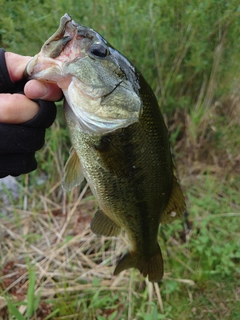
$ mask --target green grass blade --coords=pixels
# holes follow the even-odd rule
[[[27,303],[28,307],[26,313],[27,317],[31,317],[36,309],[38,304],[36,306],[36,304],[34,295],[36,278],[36,264],[32,269],[30,265],[29,265],[28,269],[29,275],[29,284],[27,292]],[[38,303],[39,303],[39,297],[38,299]]]
[[[5,297],[9,311],[10,311],[11,314],[15,316],[17,320],[26,320],[26,319],[19,311],[16,307],[10,300]]]

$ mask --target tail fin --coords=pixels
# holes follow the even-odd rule
[[[116,267],[114,271],[114,275],[117,275],[124,270],[130,268],[135,268],[139,270],[141,274],[145,277],[148,276],[149,281],[153,282],[157,282],[161,281],[164,272],[162,255],[161,252],[159,245],[158,244],[156,252],[153,255],[149,256],[145,256],[139,255],[135,252],[129,252],[124,255],[119,262]]]

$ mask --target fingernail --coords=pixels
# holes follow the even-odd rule
[[[47,86],[43,83],[42,82],[38,82],[37,86],[39,91],[38,90],[39,94],[39,98],[42,99],[47,95],[48,91],[48,86]]]
[[[35,80],[30,80],[25,86],[24,91],[28,98],[33,99],[43,99],[48,93],[48,86],[47,86],[42,82]]]

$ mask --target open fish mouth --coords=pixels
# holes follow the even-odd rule
[[[57,30],[43,45],[40,52],[32,58],[26,68],[26,73],[29,79],[35,79],[55,83],[62,89],[66,100],[66,109],[70,108],[78,120],[79,126],[82,130],[99,134],[111,132],[120,128],[126,127],[139,120],[142,112],[142,101],[139,95],[137,81],[134,69],[127,60],[94,30],[78,24],[66,13],[60,20],[60,24]]]
[[[67,13],[61,18],[59,27],[55,33],[44,43],[40,52],[32,58],[26,67],[25,72],[25,76],[29,79],[33,78],[36,79],[42,79],[46,73],[45,69],[52,66],[54,59],[54,64],[59,65],[59,68],[62,62],[67,62],[70,60],[78,59],[83,56],[77,46],[72,47],[73,43],[75,39],[80,39],[78,32],[78,26]],[[41,61],[44,61],[44,70],[42,67]],[[34,77],[32,76],[34,72]]]

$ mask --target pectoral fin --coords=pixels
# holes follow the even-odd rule
[[[156,251],[153,255],[149,256],[141,256],[134,252],[129,252],[124,255],[119,262],[114,271],[114,275],[117,275],[124,270],[130,268],[135,268],[139,270],[141,274],[145,277],[148,276],[149,281],[153,282],[157,282],[161,281],[164,272],[163,261],[161,251],[159,245],[157,245],[157,247]]]
[[[184,196],[181,189],[176,177],[174,175],[173,179],[173,183],[171,195],[168,202],[167,206],[161,216],[161,218],[160,222],[162,223],[166,223],[171,222],[177,218],[181,217],[185,211],[186,208]]]
[[[94,217],[91,222],[91,229],[94,233],[98,235],[109,236],[116,236],[120,233],[121,229],[118,225],[114,222],[100,209],[98,209],[94,216]]]
[[[78,156],[77,153],[73,147],[70,151],[70,155],[65,166],[64,171],[64,175],[63,182],[62,184],[65,191],[69,191],[75,187],[75,186],[80,185],[84,178],[82,171],[81,164]]]

